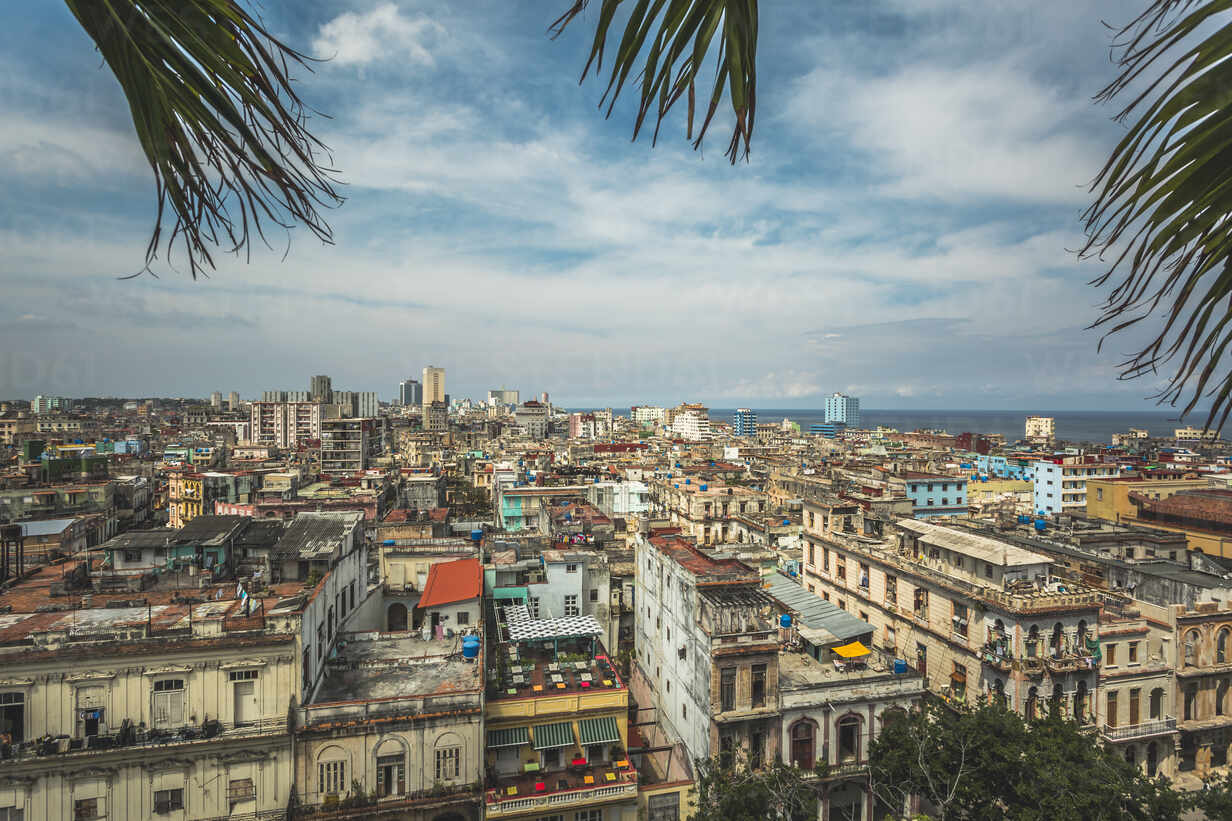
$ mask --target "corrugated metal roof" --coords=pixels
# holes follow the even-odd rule
[[[550,749],[574,745],[574,735],[571,722],[560,722],[550,724],[540,725],[533,727],[533,747],[537,750]]]
[[[36,537],[60,534],[73,524],[76,519],[70,518],[20,522],[23,537]]]
[[[799,620],[809,628],[826,631],[842,642],[871,633],[873,629],[871,625],[833,604],[806,590],[800,585],[778,572],[768,578],[768,591],[772,596],[797,613]]]

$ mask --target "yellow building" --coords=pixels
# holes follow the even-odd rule
[[[1189,550],[1201,550],[1209,555],[1232,555],[1232,543],[1227,534],[1219,534],[1193,524],[1171,522],[1157,517],[1149,518],[1142,516],[1142,507],[1131,500],[1131,494],[1142,500],[1154,502],[1168,499],[1183,491],[1205,490],[1211,487],[1211,481],[1191,474],[1187,477],[1169,478],[1112,477],[1089,480],[1086,504],[1087,516],[1122,524],[1134,524],[1187,535]]]
[[[530,819],[565,813],[571,818],[601,818],[605,821],[634,821],[638,816],[639,776],[628,755],[628,689],[598,640],[602,628],[589,616],[559,619],[530,619],[523,605],[504,609],[510,618],[499,630],[512,640],[495,647],[495,663],[489,665],[488,699],[485,706],[487,753],[486,818]]]

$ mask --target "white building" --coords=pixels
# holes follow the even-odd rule
[[[1025,423],[1025,435],[1028,440],[1032,440],[1051,441],[1055,436],[1055,417],[1031,416],[1027,416]]]
[[[1101,463],[1089,456],[1066,456],[1051,460],[1039,460],[1034,463],[1034,510],[1043,514],[1054,514],[1075,510],[1086,511],[1086,483],[1089,478],[1104,478],[1116,476],[1120,473],[1115,465]]]
[[[663,424],[665,417],[665,409],[661,407],[647,406],[633,406],[631,409],[631,417],[632,421],[642,426],[654,427]]]
[[[712,436],[711,426],[708,411],[705,406],[694,404],[683,404],[674,410],[669,428],[671,434],[685,440],[692,441],[702,441],[709,440]]]
[[[860,428],[860,404],[858,398],[847,396],[840,393],[836,393],[826,398],[825,409],[825,423],[842,423],[851,428]]]

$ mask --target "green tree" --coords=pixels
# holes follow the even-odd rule
[[[818,796],[815,785],[807,778],[808,774],[796,767],[777,762],[754,769],[742,754],[698,761],[696,779],[696,813],[693,821],[766,821],[770,819],[816,819],[818,811]]]
[[[1198,810],[1204,814],[1207,819],[1227,819],[1232,818],[1232,775],[1225,774],[1212,777],[1205,782],[1202,789],[1194,792],[1186,797],[1186,804],[1189,808]]]
[[[1148,779],[1138,768],[1071,722],[1054,718],[1028,724],[1017,714],[988,703],[956,710],[931,700],[919,711],[892,716],[871,746],[870,755],[874,795],[884,806],[901,809],[912,795],[920,796],[933,819],[971,821],[1010,819],[1017,821],[1050,821],[1061,818],[1137,821],[1169,821],[1179,819],[1183,801],[1164,779]]]

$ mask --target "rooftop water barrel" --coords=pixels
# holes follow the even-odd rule
[[[790,519],[783,519],[781,523],[785,526],[790,525]]]
[[[709,488],[707,484],[703,484],[699,487],[701,491],[705,491]]]
[[[1037,532],[1042,532],[1046,530],[1047,522],[1043,519],[1036,519],[1034,523],[1034,527]]]
[[[792,618],[790,614],[782,614],[780,617],[780,626],[784,628],[790,628],[792,624]]]
[[[893,666],[893,670],[895,674],[900,675],[905,674],[908,669],[906,661],[900,658],[895,658]]]
[[[674,488],[679,489],[680,486],[679,483],[674,483],[673,486]]]
[[[686,485],[691,484],[691,479],[686,477],[685,482]]]
[[[471,532],[470,537],[473,542],[479,542],[482,540],[483,532],[481,529],[472,529]]]
[[[479,653],[480,647],[479,641],[476,637],[468,636],[463,640],[462,649],[462,654],[464,659],[476,659]],[[468,640],[473,639],[475,640],[472,642]]]
[[[386,539],[383,541],[383,545],[390,546],[392,546],[396,544],[395,540],[393,539]]]

